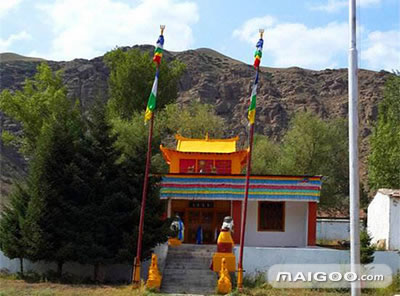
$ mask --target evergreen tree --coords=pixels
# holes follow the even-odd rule
[[[29,183],[29,189],[31,196],[27,212],[27,218],[23,229],[29,248],[29,257],[35,260],[44,260],[50,262],[56,262],[58,266],[58,275],[61,276],[63,264],[68,261],[77,261],[80,250],[79,234],[84,226],[80,210],[86,201],[86,197],[90,195],[91,188],[85,183],[86,172],[81,169],[82,159],[77,157],[77,151],[82,142],[82,125],[78,111],[75,109],[54,115],[54,120],[43,126],[43,130],[37,142],[37,147],[34,159],[30,162]]]
[[[372,239],[366,230],[364,230],[360,232],[360,263],[363,264],[368,264],[373,262],[374,260],[374,255],[375,249],[371,244],[371,239]]]
[[[18,258],[20,261],[20,272],[22,276],[24,274],[23,259],[27,257],[27,245],[23,233],[23,229],[26,217],[26,213],[30,197],[24,185],[20,183],[15,183],[13,190],[9,199],[9,203],[5,207],[0,215],[0,248],[7,257],[11,259]]]
[[[394,75],[386,82],[384,93],[384,97],[379,106],[378,119],[370,140],[371,146],[371,152],[368,161],[368,175],[370,188],[376,190],[380,188],[400,188],[400,76]]]
[[[91,110],[88,120],[88,131],[86,137],[86,157],[94,170],[87,171],[88,183],[92,189],[90,201],[82,210],[82,215],[86,221],[86,241],[85,250],[81,253],[85,256],[83,263],[94,264],[94,277],[96,280],[100,265],[111,263],[132,262],[135,252],[138,222],[144,167],[145,151],[146,147],[135,146],[131,149],[137,149],[135,158],[123,157],[121,152],[115,146],[116,136],[111,134],[111,127],[107,120],[104,106],[98,104]],[[157,188],[153,179],[150,183],[146,213],[144,242],[145,256],[156,244],[166,242],[168,225],[160,219],[163,209],[159,200]]]

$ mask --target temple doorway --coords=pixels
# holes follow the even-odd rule
[[[215,244],[224,218],[231,215],[231,201],[187,200],[171,200],[171,215],[174,216],[179,215],[184,223],[185,228],[184,243],[188,243],[195,244],[199,242],[203,244]]]

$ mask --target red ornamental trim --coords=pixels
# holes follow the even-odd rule
[[[217,243],[217,252],[222,253],[232,253],[232,249],[233,249],[232,243],[228,242],[228,243],[223,242],[221,243]]]
[[[162,187],[175,188],[229,188],[244,189],[245,185],[218,184],[214,184],[210,183],[206,184],[188,184],[166,183],[162,183]],[[271,189],[288,189],[313,190],[321,190],[320,186],[300,186],[280,185],[250,185],[250,188]]]

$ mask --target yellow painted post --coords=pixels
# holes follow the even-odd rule
[[[224,257],[221,262],[221,269],[219,274],[220,276],[218,281],[217,288],[218,293],[222,294],[226,294],[231,292],[232,290],[232,285],[230,277],[229,272],[226,266],[226,261]]]
[[[226,267],[230,273],[236,271],[236,259],[233,250],[234,243],[231,234],[230,230],[221,230],[217,242],[217,252],[213,256],[213,271],[218,272],[220,271],[221,263],[223,257],[226,261]]]
[[[140,262],[139,262],[136,257],[134,261],[133,278],[132,283],[134,288],[139,288],[140,284],[140,280],[141,266]]]
[[[243,287],[243,269],[239,267],[238,270],[237,285],[239,288],[240,289],[244,288]]]
[[[157,260],[157,256],[154,254],[152,254],[151,264],[149,268],[148,279],[146,285],[147,288],[153,288],[160,289],[161,284],[161,280],[162,278],[159,272],[158,267]]]

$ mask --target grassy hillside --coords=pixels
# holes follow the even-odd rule
[[[33,57],[28,57],[24,56],[14,53],[8,52],[4,52],[6,53],[0,53],[0,62],[4,62],[19,61],[45,61],[45,59]]]

